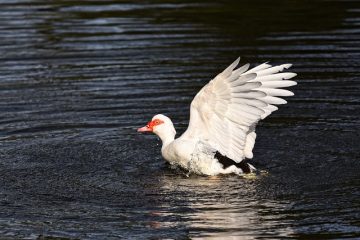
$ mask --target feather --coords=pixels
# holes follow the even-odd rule
[[[267,95],[274,96],[293,96],[294,94],[293,92],[286,90],[282,89],[268,88],[260,87],[262,88],[257,88],[253,90],[259,90],[267,94]]]
[[[242,109],[228,109],[227,113],[226,111],[226,116],[230,115],[235,116],[239,118],[245,118],[254,121],[260,118],[260,116],[246,111]]]
[[[240,57],[239,57],[231,64],[221,73],[220,74],[221,76],[225,78],[229,77],[234,69],[238,64],[240,60]]]
[[[249,63],[246,64],[233,71],[232,75],[235,75],[240,76],[240,74],[241,74],[248,70],[250,65]]]
[[[283,64],[283,65],[272,67],[264,70],[258,71],[256,72],[258,76],[264,76],[280,72],[291,67],[293,65],[291,64]]]
[[[237,98],[232,98],[230,102],[233,103],[245,104],[248,105],[260,108],[266,107],[268,104],[266,102],[256,99]]]
[[[236,93],[245,92],[253,89],[256,88],[260,87],[262,85],[261,82],[250,82],[252,83],[247,83],[234,87],[231,88],[231,91],[232,93]]]
[[[276,97],[271,96],[267,96],[260,99],[270,104],[275,104],[277,105],[282,104],[286,104],[287,102],[286,100]]]
[[[252,132],[248,134],[246,138],[246,142],[244,150],[245,156],[245,157],[250,159],[254,157],[253,156],[252,150],[254,146],[256,137],[256,133],[254,132]]]
[[[262,87],[267,88],[277,88],[288,87],[293,86],[298,84],[294,81],[284,80],[280,81],[276,81],[262,82]]]
[[[248,91],[250,92],[236,93],[232,93],[232,97],[235,98],[243,98],[252,99],[256,98],[255,99],[263,97],[267,96],[266,95],[264,92],[258,91]]]
[[[264,63],[256,67],[251,69],[252,70],[250,70],[245,73],[256,73],[258,71],[269,68],[270,67],[272,66],[266,63],[268,62]]]
[[[251,80],[254,80],[257,76],[256,72],[251,74],[242,75],[237,79],[236,80],[236,81],[229,82],[231,87],[240,85],[245,83]]]
[[[269,81],[277,81],[290,79],[296,76],[298,74],[289,72],[287,73],[281,73],[264,76],[261,76],[256,79],[256,81],[264,82]]]
[[[234,123],[238,125],[244,126],[244,127],[250,124],[251,124],[252,120],[245,118],[239,118],[238,114],[235,114],[227,113],[225,116],[227,119]]]
[[[233,109],[235,110],[249,112],[247,113],[253,114],[258,116],[263,114],[265,112],[262,109],[254,107],[249,105],[239,104],[231,104],[230,106],[229,104],[229,109]]]
[[[262,116],[261,114],[261,119],[264,119],[265,118],[273,112],[279,109],[277,107],[272,105],[268,105],[267,107],[263,109],[265,112]]]
[[[222,115],[226,115],[224,114],[226,113],[228,109],[228,105],[224,103],[219,101],[220,102],[217,102],[215,106],[215,110]]]

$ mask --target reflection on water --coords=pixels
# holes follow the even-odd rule
[[[19,0],[0,2],[0,225],[0,237],[7,239],[36,239],[40,236],[93,239],[132,238],[240,238],[338,238],[360,236],[359,214],[360,180],[359,148],[356,141],[359,137],[359,24],[360,4],[356,1],[272,1],[271,7],[266,0],[203,2],[169,0],[133,3],[121,1],[54,1]],[[246,61],[257,64],[267,61],[275,63],[293,63],[299,84],[293,88],[296,95],[284,106],[258,126],[253,165],[270,173],[258,175],[256,179],[244,179],[233,176],[211,178],[185,175],[167,167],[160,156],[160,143],[155,136],[137,134],[135,130],[156,113],[163,113],[172,117],[179,134],[187,127],[189,105],[194,95],[208,81],[239,55]]]
[[[232,239],[236,238],[249,239],[263,235],[268,237],[269,231],[274,236],[288,236],[293,234],[293,229],[289,226],[292,222],[285,219],[278,220],[274,212],[289,209],[290,205],[289,201],[279,201],[263,200],[258,198],[256,186],[258,182],[263,176],[258,176],[258,178],[253,180],[240,179],[237,177],[228,177],[225,179],[221,177],[212,177],[180,179],[165,179],[163,189],[167,192],[172,193],[175,191],[180,191],[182,196],[186,196],[187,201],[185,206],[177,204],[180,209],[185,207],[190,210],[184,211],[179,210],[179,215],[186,219],[187,228],[191,229],[190,236],[212,237],[222,239]],[[174,209],[170,212],[167,210],[163,215],[173,215]],[[264,216],[271,211],[272,217]],[[271,220],[271,224],[267,224],[267,220]],[[272,229],[270,231],[266,228]]]

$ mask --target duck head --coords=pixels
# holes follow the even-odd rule
[[[176,131],[171,120],[166,116],[162,114],[158,114],[153,117],[151,121],[149,121],[147,125],[138,129],[137,131],[140,132],[152,132],[158,136],[162,140],[163,144],[168,143],[174,140],[176,133]]]

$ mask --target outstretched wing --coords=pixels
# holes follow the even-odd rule
[[[253,157],[252,151],[256,137],[255,128],[258,121],[265,118],[274,111],[278,109],[275,105],[288,103],[280,97],[288,96],[293,96],[292,92],[281,88],[292,86],[298,84],[294,81],[289,81],[297,74],[289,72],[281,73],[280,72],[291,67],[291,64],[285,64],[273,67],[267,63],[262,64],[254,68],[249,70],[249,64],[246,64],[234,70],[241,58],[238,59],[212,80],[200,90],[191,103],[190,116],[190,120],[188,128],[181,137],[184,138],[199,139],[208,143],[222,154],[238,162],[244,159]]]

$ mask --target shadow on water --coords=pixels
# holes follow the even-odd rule
[[[358,144],[359,108],[360,4],[356,1],[261,1],[156,1],[133,3],[121,1],[53,1],[19,0],[0,3],[0,238],[7,239],[54,237],[95,239],[136,238],[174,238],[179,239],[209,237],[224,239],[238,237],[242,239],[278,238],[311,239],[358,237],[360,233],[359,216],[360,157]],[[160,155],[160,143],[154,136],[137,134],[135,129],[157,113],[165,113],[172,118],[180,135],[187,127],[189,103],[199,89],[240,54],[245,61],[257,64],[270,60],[275,63],[293,62],[299,85],[292,88],[296,95],[285,105],[258,126],[253,165],[268,172],[251,179],[228,176],[213,178],[186,175],[166,166]]]

